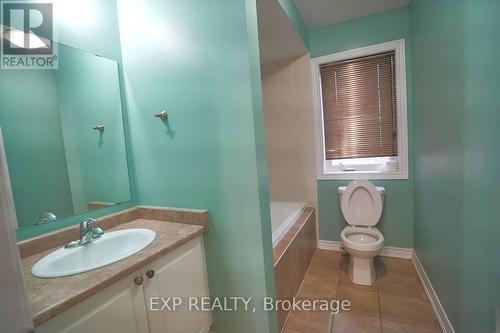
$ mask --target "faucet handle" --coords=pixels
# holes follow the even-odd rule
[[[83,240],[88,234],[92,227],[92,224],[96,222],[96,220],[92,218],[88,218],[81,221],[79,226],[80,232],[80,239],[82,239]]]
[[[92,228],[92,239],[99,239],[104,233],[104,232],[101,228],[97,227],[93,227],[95,228]]]
[[[80,222],[80,228],[82,229],[86,229],[91,227],[96,221],[96,219],[92,218],[88,218],[83,220]]]
[[[98,227],[93,227],[93,224],[98,221],[92,218],[88,218],[81,221],[79,226],[80,228],[80,239],[77,241],[71,242],[65,245],[65,248],[72,248],[82,246],[87,244],[101,237],[105,233],[102,229]]]

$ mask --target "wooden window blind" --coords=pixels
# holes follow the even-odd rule
[[[320,65],[321,84],[323,105],[325,151],[327,160],[350,158],[397,156],[397,112],[396,91],[395,52],[376,55]]]

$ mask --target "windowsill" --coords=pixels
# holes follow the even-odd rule
[[[318,170],[318,179],[350,180],[353,179],[366,179],[370,180],[383,179],[408,179],[407,164],[398,156],[386,157],[359,158],[349,159],[341,159],[324,161],[323,169]]]
[[[393,172],[367,171],[339,171],[341,172],[322,173],[316,178],[319,180],[351,180],[358,179],[377,180],[381,179],[398,180],[409,180],[408,173],[397,171]]]

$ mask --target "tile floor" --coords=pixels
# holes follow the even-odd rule
[[[429,333],[442,332],[414,268],[413,264],[410,260],[382,257],[376,257],[375,264],[377,275],[377,279],[374,285],[368,287],[356,285],[350,282],[347,274],[348,258],[341,256],[339,252],[332,251],[318,250],[315,255],[307,273],[297,297],[307,299],[336,299],[341,300],[348,299],[351,303],[351,310],[333,315],[328,312],[294,312],[290,313],[283,329],[282,333],[381,333]]]

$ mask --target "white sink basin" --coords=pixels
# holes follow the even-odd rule
[[[111,264],[134,254],[143,249],[153,242],[156,236],[154,231],[147,229],[126,229],[117,231],[106,233],[99,239],[86,245],[70,249],[62,248],[55,251],[46,256],[36,263],[32,269],[32,274],[37,277],[48,278],[67,276],[76,274],[96,269]]]

